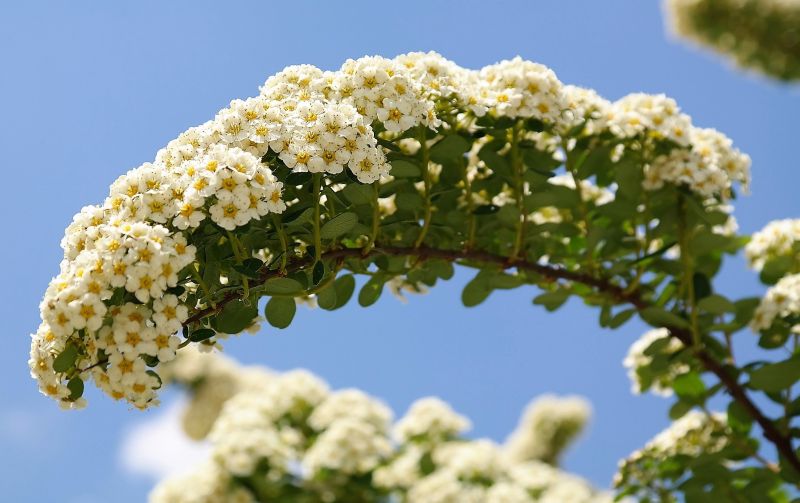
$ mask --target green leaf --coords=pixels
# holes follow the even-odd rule
[[[354,292],[356,284],[354,276],[351,274],[345,274],[336,279],[333,286],[336,292],[336,307],[333,309],[338,309],[347,304]]]
[[[335,283],[331,283],[317,293],[317,302],[320,308],[327,310],[333,310],[337,308],[337,294],[335,286]]]
[[[788,256],[782,256],[771,260],[765,263],[760,274],[760,280],[764,283],[770,285],[774,284],[789,272],[793,264],[793,258]]]
[[[272,296],[279,295],[292,296],[303,292],[303,285],[294,279],[286,277],[276,277],[268,280],[264,283],[264,292],[268,295]]]
[[[479,153],[479,158],[493,171],[502,175],[510,175],[510,167],[506,159],[495,151],[484,146]]]
[[[272,297],[267,303],[265,309],[265,316],[268,322],[273,326],[280,329],[286,328],[291,324],[296,312],[296,303],[294,299],[290,297]]]
[[[465,307],[474,307],[484,302],[491,292],[491,290],[484,280],[482,276],[478,275],[478,276],[466,284],[464,289],[462,292],[462,302]]]
[[[685,319],[678,315],[662,308],[653,306],[640,311],[640,317],[646,322],[652,326],[657,327],[662,327],[689,328],[689,323]]]
[[[611,156],[611,151],[614,145],[603,145],[598,148],[585,152],[584,156],[577,164],[577,174],[580,179],[585,179],[595,174],[607,169],[612,165]]]
[[[381,296],[385,282],[384,276],[375,275],[368,280],[360,290],[358,300],[359,304],[363,307],[367,307],[375,303]]]
[[[693,285],[696,299],[702,299],[712,294],[712,287],[710,281],[706,275],[697,271],[693,276]]]
[[[324,278],[326,269],[324,264],[322,261],[318,261],[314,266],[312,272],[312,280],[314,285],[318,285],[323,278]]]
[[[65,372],[73,368],[78,355],[78,349],[73,343],[68,343],[65,348],[53,361],[53,369],[57,372]]]
[[[291,172],[287,177],[285,182],[287,186],[296,186],[301,185],[310,181],[312,176],[310,172]]]
[[[189,336],[189,340],[195,342],[199,342],[208,339],[212,337],[217,333],[214,330],[206,328],[202,328],[192,332]]]
[[[463,157],[464,153],[470,150],[471,144],[467,140],[460,136],[455,134],[450,134],[431,147],[430,152],[430,159],[439,164],[447,164],[457,160]]]
[[[257,306],[253,303],[245,303],[242,299],[237,299],[227,303],[219,314],[212,320],[212,324],[218,332],[230,334],[238,334],[250,326],[258,315]]]
[[[704,383],[697,372],[692,371],[678,376],[673,381],[673,388],[675,392],[680,398],[692,401],[696,401],[703,398],[705,396],[706,388]]]
[[[694,404],[684,401],[678,401],[672,405],[669,411],[669,415],[670,419],[675,420],[679,419],[682,417],[694,407]]]
[[[414,211],[419,210],[423,207],[424,201],[421,195],[416,192],[400,192],[396,194],[395,203],[398,209],[406,211]]]
[[[79,377],[74,377],[68,381],[67,387],[70,393],[67,400],[73,401],[77,400],[83,395],[84,391],[84,384],[83,380]]]
[[[736,310],[735,320],[742,325],[747,324],[752,318],[755,310],[762,300],[758,297],[748,297],[737,301],[734,303]]]
[[[569,290],[560,289],[558,290],[543,293],[533,299],[533,303],[537,305],[541,305],[545,307],[547,311],[555,311],[567,301],[571,293]]]
[[[712,314],[720,315],[726,313],[732,313],[736,311],[736,306],[726,298],[717,294],[713,294],[702,299],[698,303],[698,307],[703,310]]]
[[[499,211],[500,207],[492,204],[482,205],[477,207],[473,210],[473,214],[478,215],[486,215],[495,213]]]
[[[452,263],[448,261],[444,260],[427,260],[427,265],[430,269],[436,276],[445,280],[448,280],[452,278],[454,274],[454,269]]]
[[[154,388],[155,389],[160,389],[163,385],[163,381],[160,375],[156,372],[152,370],[147,370],[146,373],[151,376],[157,379],[158,381],[158,387]]]
[[[263,266],[263,262],[261,260],[254,258],[249,258],[244,260],[241,264],[234,264],[232,268],[244,276],[255,279],[259,277],[259,269]]]
[[[371,203],[373,199],[373,191],[371,186],[357,183],[350,183],[341,190],[342,195],[351,203],[354,205],[362,205]]]
[[[776,363],[767,364],[750,372],[750,376],[749,387],[767,392],[778,392],[790,387],[800,379],[800,357],[795,357]]]
[[[407,160],[397,159],[390,162],[392,167],[389,174],[396,178],[413,178],[421,176],[421,169],[415,164]]]
[[[334,217],[323,225],[320,231],[320,236],[324,239],[334,239],[348,232],[359,222],[356,214],[351,212],[345,212]]]
[[[751,430],[753,420],[749,414],[739,402],[735,401],[731,401],[728,407],[727,418],[728,424],[733,431],[737,433],[746,434]]]
[[[608,323],[608,328],[618,328],[624,324],[636,313],[636,309],[631,308],[621,311],[612,317]]]

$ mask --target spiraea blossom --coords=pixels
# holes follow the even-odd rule
[[[525,411],[516,429],[509,437],[505,446],[506,453],[513,460],[522,462],[532,460],[540,461],[557,465],[557,457],[572,443],[585,427],[591,414],[591,408],[587,401],[578,396],[564,397],[544,395],[532,402]]]
[[[66,407],[80,406],[84,401],[79,399],[83,381],[91,377],[101,389],[116,399],[124,399],[142,409],[155,402],[160,379],[155,371],[160,363],[174,359],[180,340],[176,335],[194,307],[183,300],[188,289],[197,289],[197,284],[179,284],[179,275],[195,261],[196,247],[189,243],[188,229],[195,228],[207,217],[224,230],[233,230],[272,212],[281,212],[285,207],[280,197],[281,185],[256,157],[236,147],[213,145],[206,153],[171,168],[150,164],[132,170],[112,183],[110,194],[102,206],[84,208],[74,219],[62,241],[64,253],[60,274],[51,281],[40,307],[43,322],[33,340],[30,365],[43,393],[57,399]]]
[[[68,226],[61,244],[65,256],[41,303],[41,325],[32,338],[30,368],[42,392],[68,408],[84,406],[83,384],[90,380],[115,399],[143,408],[157,403],[161,367],[191,342],[209,349],[226,336],[257,327],[259,297],[276,295],[312,299],[325,309],[340,308],[351,296],[321,292],[345,265],[358,275],[372,266],[322,260],[327,252],[347,253],[360,248],[363,261],[378,260],[368,253],[378,245],[419,247],[428,239],[448,250],[471,249],[552,259],[571,250],[564,236],[553,239],[553,232],[527,233],[525,228],[548,223],[589,236],[590,213],[611,205],[619,188],[616,170],[640,169],[639,187],[652,192],[681,185],[715,206],[748,181],[749,160],[720,132],[695,127],[673,100],[662,95],[633,94],[611,103],[590,90],[562,84],[551,68],[516,57],[476,70],[465,69],[435,53],[410,53],[391,59],[374,55],[346,61],[337,71],[325,71],[309,65],[290,66],[265,81],[256,97],[233,100],[210,121],[187,130],[156,153],[156,157],[116,179],[102,204],[83,208]],[[422,292],[452,272],[417,271],[417,260],[407,259],[399,272],[390,266],[369,285],[374,294],[359,299],[365,306],[375,301],[386,284],[395,292]],[[269,302],[267,320],[283,328],[294,314],[290,302]],[[583,173],[579,164],[590,157],[595,167]],[[631,168],[627,154],[640,157],[643,163]],[[277,276],[281,287],[265,285]],[[548,238],[560,248],[554,256]],[[579,204],[573,204],[572,193],[579,193]]]
[[[440,399],[426,398],[413,403],[406,415],[392,426],[392,413],[382,402],[354,388],[330,392],[324,382],[303,370],[280,374],[258,367],[242,367],[218,354],[189,351],[167,365],[165,375],[189,388],[191,393],[203,392],[204,382],[224,376],[230,381],[250,384],[228,394],[217,412],[190,407],[186,416],[210,413],[213,426],[208,436],[213,446],[212,457],[194,473],[162,481],[149,496],[152,503],[206,503],[251,502],[285,498],[290,500],[428,503],[432,502],[519,503],[574,501],[580,503],[608,502],[611,496],[598,491],[584,480],[541,462],[515,460],[502,447],[487,439],[469,440],[462,435],[470,424]],[[558,421],[573,422],[578,398],[563,400],[549,398],[552,431],[565,431]],[[564,446],[550,435],[541,437],[541,442],[555,442],[544,449],[551,453]],[[208,423],[208,418],[194,418],[190,422]],[[589,408],[581,402],[585,415]],[[396,431],[394,441],[389,432]]]
[[[760,271],[767,262],[778,259],[788,259],[793,265],[798,261],[799,251],[796,243],[800,242],[800,219],[784,219],[771,222],[761,230],[753,234],[744,249],[749,265],[754,269]]]
[[[757,332],[770,328],[777,319],[788,318],[796,318],[800,313],[800,274],[790,274],[782,278],[773,286],[769,288],[756,309],[750,327]],[[791,331],[800,335],[800,324],[793,320],[791,324]]]
[[[649,390],[660,396],[671,396],[673,392],[671,385],[675,377],[689,370],[686,363],[671,360],[683,347],[680,341],[670,336],[669,331],[663,328],[649,330],[631,345],[627,354],[623,361],[623,365],[628,371],[633,393],[639,394]],[[655,371],[651,365],[656,357],[663,360]],[[658,348],[654,353],[652,348]]]
[[[670,467],[670,461],[676,457],[687,456],[691,457],[704,456],[712,457],[729,444],[728,431],[725,414],[716,412],[690,411],[654,437],[641,449],[636,451],[620,463],[618,471],[615,475],[614,482],[616,486],[625,485],[636,488],[641,497],[651,491],[653,495],[668,494],[671,499],[672,492],[663,485],[661,470],[664,462],[663,470],[672,471],[668,477],[673,477],[677,485],[682,478],[682,472]]]

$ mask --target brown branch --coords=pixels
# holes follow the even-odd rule
[[[474,262],[494,265],[502,269],[514,268],[535,273],[549,280],[567,280],[587,285],[607,294],[620,303],[628,303],[639,311],[651,307],[638,290],[629,291],[607,279],[576,271],[572,271],[559,267],[521,260],[509,260],[509,258],[485,252],[469,250],[444,250],[422,246],[418,248],[385,246],[371,249],[365,254],[362,249],[345,249],[329,251],[321,255],[323,259],[365,258],[376,255],[413,256],[420,260],[431,259],[441,259],[453,262]],[[688,348],[692,348],[693,353],[704,367],[716,376],[726,388],[733,399],[743,406],[753,420],[757,422],[762,429],[764,437],[774,445],[778,451],[795,470],[800,474],[800,460],[794,451],[790,436],[783,434],[755,404],[739,381],[725,369],[724,365],[702,347],[694,346],[691,332],[677,327],[664,327]],[[193,314],[183,325],[188,325],[217,312],[229,302],[240,297],[242,293],[234,291],[227,294],[212,307],[208,307]],[[297,271],[313,265],[313,258],[307,257],[286,265],[286,271],[291,272]],[[279,270],[265,271],[258,279],[253,282],[251,287],[259,286],[271,278],[283,275]]]

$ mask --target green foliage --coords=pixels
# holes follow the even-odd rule
[[[265,309],[265,316],[268,322],[274,327],[282,329],[287,328],[291,323],[296,313],[296,304],[293,298],[287,297],[272,297],[267,303]]]
[[[213,318],[212,323],[213,328],[220,332],[230,334],[237,334],[243,331],[253,323],[258,314],[256,305],[247,299],[237,299],[230,302],[226,303],[217,316]]]
[[[750,371],[750,380],[748,384],[751,388],[768,392],[778,392],[787,389],[796,383],[800,378],[800,355],[777,363],[766,364]]]
[[[73,368],[78,355],[78,348],[73,344],[68,344],[61,353],[57,356],[53,362],[53,369],[57,372],[66,372]]]

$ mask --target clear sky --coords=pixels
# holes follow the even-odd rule
[[[38,327],[38,302],[62,255],[58,245],[66,225],[81,206],[102,201],[116,176],[154,157],[155,152],[184,129],[208,120],[232,99],[252,96],[268,76],[291,64],[308,63],[335,70],[346,58],[372,54],[390,56],[414,50],[435,50],[463,66],[476,68],[517,54],[552,67],[563,82],[591,87],[612,100],[630,92],[663,92],[674,97],[698,125],[719,128],[754,158],[752,195],[738,201],[736,215],[744,232],[753,232],[771,219],[800,216],[797,193],[799,93],[796,89],[735,71],[715,57],[678,43],[665,35],[659,2],[638,0],[363,2],[248,2],[172,1],[106,2],[43,2],[31,0],[0,5],[0,74],[2,178],[0,262],[6,282],[0,305],[4,345],[0,354],[0,482],[5,502],[143,502],[152,481],[125,471],[119,461],[120,441],[129,428],[159,412],[139,413],[89,390],[90,407],[69,414],[38,393],[27,369],[29,333]],[[248,363],[262,363],[277,369],[308,368],[337,387],[356,386],[382,398],[401,414],[416,397],[438,394],[474,421],[473,435],[503,440],[530,399],[544,392],[584,395],[595,405],[592,426],[566,458],[566,468],[607,487],[617,462],[667,424],[668,399],[632,396],[621,361],[628,347],[645,328],[637,321],[614,333],[597,328],[595,313],[574,302],[553,316],[530,304],[534,289],[497,293],[477,309],[462,308],[458,293],[471,274],[462,271],[450,282],[404,305],[387,295],[371,310],[352,305],[334,313],[302,309],[290,330],[269,329],[228,342],[229,353]],[[757,293],[760,289],[740,259],[730,260],[718,285],[729,294]]]

